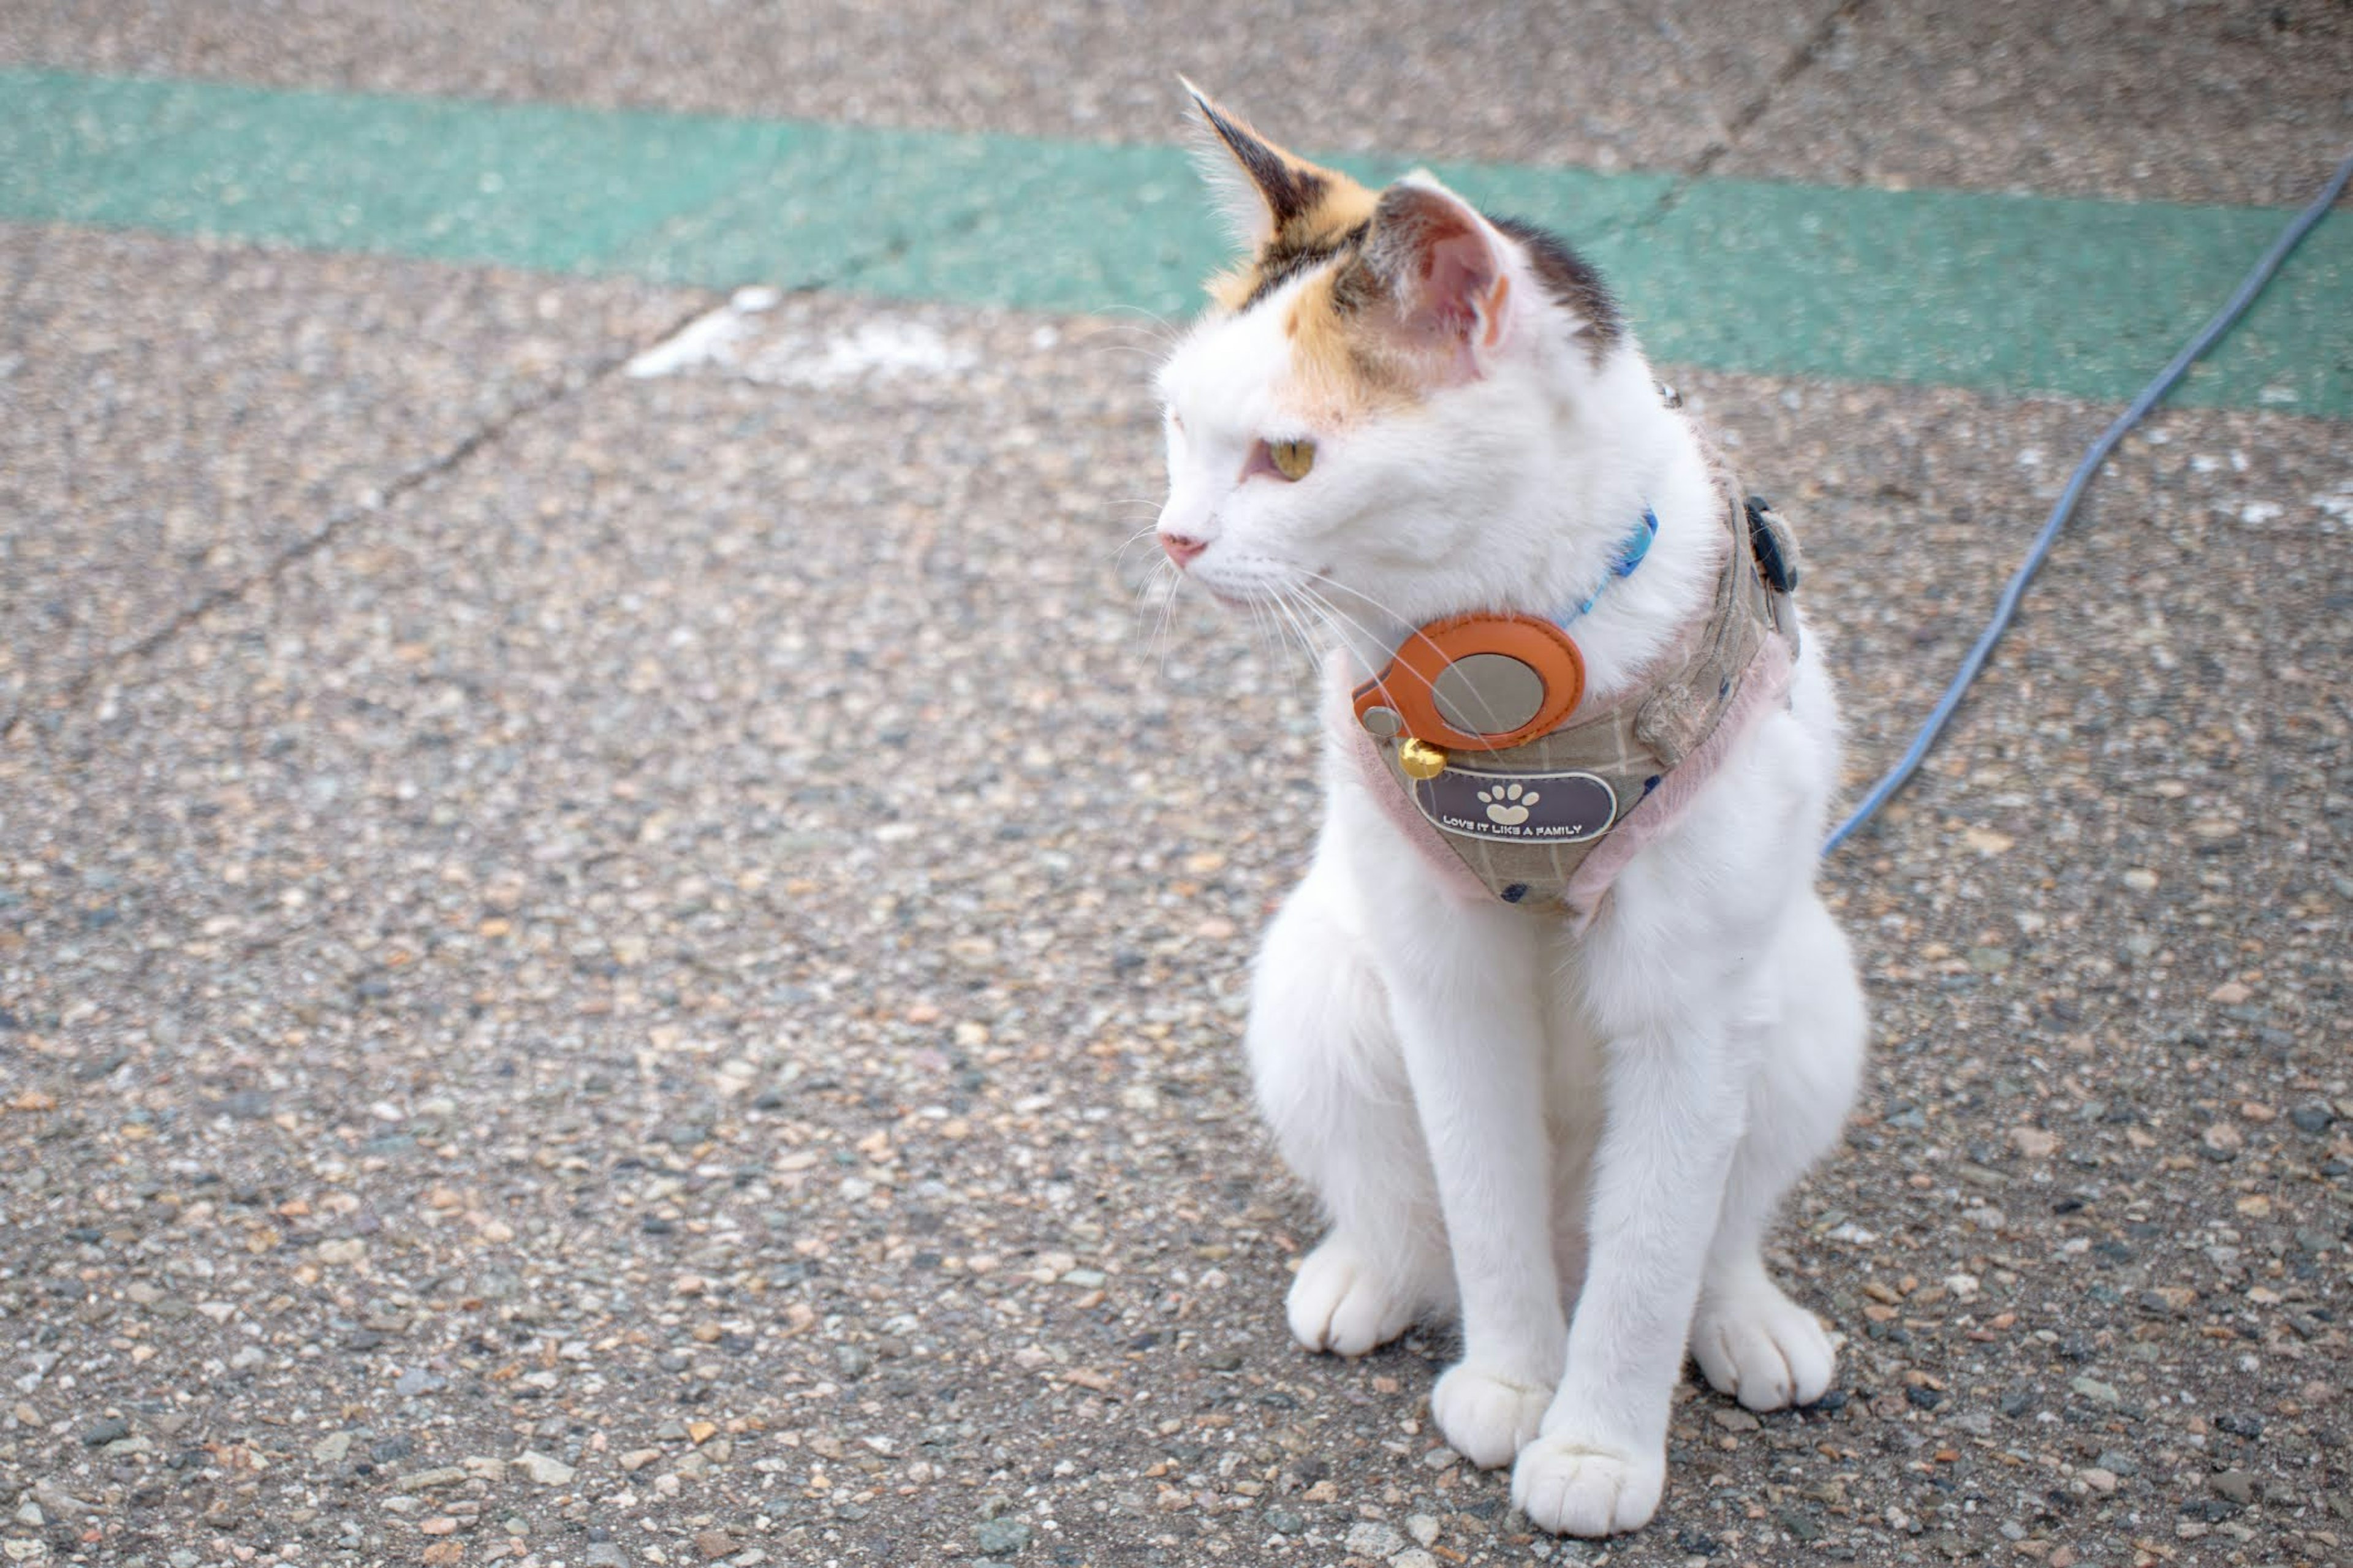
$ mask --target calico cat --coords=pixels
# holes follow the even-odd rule
[[[1724,626],[1727,596],[1759,598],[1738,499],[1695,426],[1661,387],[1599,277],[1562,243],[1525,224],[1484,216],[1423,173],[1376,192],[1276,147],[1196,92],[1206,157],[1249,251],[1160,371],[1169,482],[1158,539],[1182,574],[1229,605],[1270,605],[1324,629],[1333,691],[1323,826],[1310,869],[1264,935],[1245,1037],[1258,1101],[1286,1161],[1317,1193],[1331,1226],[1289,1289],[1289,1327],[1307,1349],[1357,1356],[1439,1314],[1459,1321],[1463,1352],[1430,1395],[1445,1440],[1481,1467],[1513,1465],[1513,1500],[1542,1528],[1588,1537],[1641,1528],[1661,1503],[1671,1396],[1687,1350],[1711,1384],[1760,1412],[1818,1400],[1833,1379],[1831,1339],[1770,1278],[1761,1248],[1780,1196],[1837,1139],[1856,1086],[1866,1022],[1854,963],[1813,882],[1840,754],[1831,682],[1784,594],[1757,614],[1756,658],[1697,695],[1698,728],[1658,750],[1677,764],[1609,795],[1617,811],[1580,889],[1482,885],[1470,837],[1440,829],[1391,711],[1351,714],[1349,696],[1444,617],[1507,615],[1558,628],[1582,658],[1583,691],[1568,721],[1630,712]],[[1493,822],[1525,821],[1539,793],[1497,781],[1480,800]],[[1479,759],[1435,749],[1431,766],[1459,771]]]

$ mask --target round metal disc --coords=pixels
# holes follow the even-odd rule
[[[1447,723],[1467,734],[1502,734],[1530,721],[1543,707],[1546,688],[1541,675],[1528,664],[1504,654],[1479,653],[1453,661],[1431,686],[1431,699]]]
[[[1361,722],[1364,729],[1377,737],[1388,738],[1395,736],[1400,730],[1402,723],[1400,717],[1394,710],[1385,707],[1376,706],[1367,709],[1362,716]]]

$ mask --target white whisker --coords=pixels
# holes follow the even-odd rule
[[[1437,647],[1420,630],[1372,595],[1320,573],[1310,574],[1310,582],[1327,584],[1355,595],[1400,625],[1411,627],[1405,640],[1419,639],[1435,650]],[[1354,627],[1373,647],[1389,647],[1396,646],[1374,633],[1372,629],[1318,594],[1326,608]],[[1505,727],[1489,701],[1473,688],[1472,694],[1477,696],[1488,720],[1499,729]]]
[[[1115,565],[1123,562],[1130,550],[1156,533],[1156,522],[1135,531],[1113,548],[1112,554]]]

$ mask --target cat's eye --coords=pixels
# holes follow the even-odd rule
[[[1268,457],[1276,471],[1288,480],[1296,481],[1304,478],[1312,469],[1315,456],[1315,444],[1311,440],[1287,440],[1266,442]]]

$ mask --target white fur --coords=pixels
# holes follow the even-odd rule
[[[1332,1226],[1291,1287],[1290,1325],[1307,1348],[1358,1355],[1432,1313],[1459,1315],[1464,1353],[1432,1391],[1432,1414],[1450,1444],[1484,1467],[1514,1462],[1513,1498],[1539,1526],[1590,1537],[1641,1527],[1661,1501],[1670,1397],[1687,1348],[1711,1384],[1758,1411],[1818,1399],[1833,1375],[1830,1339],[1768,1277],[1760,1248],[1780,1195],[1836,1139],[1855,1087],[1865,1023],[1849,949],[1814,890],[1817,853],[1839,764],[1832,694],[1810,637],[1788,706],[1757,723],[1681,823],[1625,868],[1599,918],[1581,937],[1544,914],[1451,896],[1335,746],[1325,765],[1326,816],[1311,869],[1265,934],[1246,1041],[1261,1106],[1288,1162],[1319,1194]],[[1646,502],[1662,523],[1649,559],[1575,626],[1595,700],[1621,688],[1704,603],[1726,540],[1704,458],[1684,416],[1662,405],[1638,346],[1623,340],[1594,365],[1587,327],[1544,300],[1524,256],[1486,230],[1510,289],[1491,344],[1472,332],[1472,374],[1406,411],[1324,427],[1289,375],[1281,297],[1199,326],[1164,367],[1171,482],[1162,531],[1207,542],[1187,570],[1220,598],[1321,615],[1352,675],[1384,658],[1407,626],[1471,609],[1556,612],[1591,594]],[[1256,440],[1315,439],[1314,469],[1296,483],[1247,468]]]
[[[1232,237],[1239,244],[1254,250],[1272,234],[1274,226],[1266,203],[1210,121],[1208,100],[1190,80],[1179,74],[1178,79],[1199,110],[1187,121],[1193,161]]]

